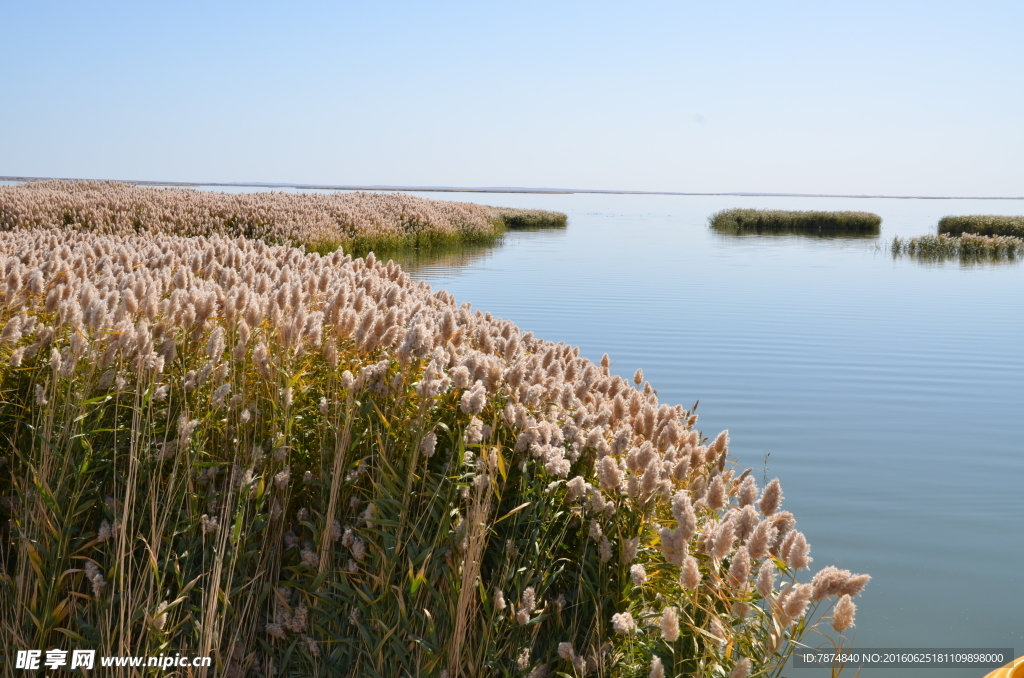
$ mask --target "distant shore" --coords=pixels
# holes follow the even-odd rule
[[[293,243],[325,255],[341,247],[350,256],[368,253],[471,244],[493,244],[508,230],[567,227],[567,214],[545,210],[487,206],[474,203],[434,199],[402,193],[340,192],[321,193],[196,191],[178,187],[160,187],[119,182],[54,180],[21,182],[0,186],[0,227],[3,231],[39,228],[80,229],[88,232],[160,235],[245,237],[275,244]]]
[[[780,193],[764,192],[688,192],[621,190],[510,187],[466,187],[420,186],[358,185],[345,185],[245,182],[183,182],[117,179],[116,181],[144,186],[193,187],[225,187],[279,189],[326,190],[421,192],[503,193],[546,194],[597,194],[698,196],[771,197],[848,198],[947,200],[1024,200],[1024,196],[936,196],[914,195]],[[81,178],[0,176],[0,181],[21,182],[43,181],[52,179],[81,180]]]

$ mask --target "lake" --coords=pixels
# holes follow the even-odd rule
[[[426,197],[558,210],[570,214],[567,230],[510,233],[499,247],[396,258],[417,277],[549,340],[570,342],[595,361],[608,351],[614,372],[627,377],[641,367],[664,402],[691,405],[699,399],[699,427],[710,436],[727,427],[738,464],[782,481],[786,502],[811,543],[815,569],[831,564],[874,576],[858,605],[855,647],[1012,648],[1024,655],[1024,265],[927,264],[892,257],[885,244],[893,237],[934,233],[937,220],[946,214],[1024,213],[1024,202],[770,197],[468,194],[422,193]],[[863,239],[720,235],[707,228],[708,215],[728,207],[873,211],[883,217],[882,237]],[[923,675],[922,671],[868,669],[865,676]],[[983,676],[988,670],[944,669],[942,677]],[[789,675],[828,675],[815,669],[791,669]]]

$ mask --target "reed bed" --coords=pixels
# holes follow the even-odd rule
[[[980,215],[973,215],[969,216],[946,216],[939,221],[938,230],[939,234],[955,236],[966,234],[971,234],[993,236],[1012,236],[1018,238],[1024,238],[1024,216]]]
[[[567,224],[567,217],[564,213],[534,209],[491,207],[507,228],[521,230],[552,228],[564,228]]]
[[[744,209],[728,209],[716,213],[709,218],[709,223],[712,228],[720,233],[732,235],[769,234],[786,234],[815,235],[827,237],[862,237],[878,235],[880,231],[881,217],[872,213],[848,211],[799,211]]]
[[[895,256],[905,255],[926,261],[939,261],[958,260],[963,263],[1008,262],[1016,261],[1024,255],[1024,239],[1016,237],[995,235],[990,236],[965,233],[956,237],[943,234],[922,236],[905,239],[896,236],[892,241],[891,250]]]
[[[58,228],[108,234],[133,233],[157,235],[203,236],[217,235],[242,236],[279,244],[289,243],[305,245],[307,249],[328,253],[339,248],[351,253],[472,243],[492,243],[508,228],[566,225],[566,216],[562,213],[481,206],[476,204],[433,200],[402,194],[381,194],[364,192],[320,194],[266,192],[230,194],[188,189],[140,187],[125,183],[53,180],[0,188],[0,230],[6,231],[29,228]]]
[[[795,576],[810,566],[810,547],[783,503],[778,479],[760,488],[750,469],[740,472],[730,460],[728,432],[705,438],[691,409],[661,403],[639,371],[631,384],[567,346],[546,341],[410,279],[395,263],[314,253],[239,237],[93,233],[74,228],[0,232],[0,429],[7,452],[0,470],[0,649],[8,662],[18,649],[96,648],[99,655],[211,655],[216,676],[578,676],[777,675],[792,650],[824,620],[840,632],[853,625],[854,602],[869,578],[827,566],[802,584]]]

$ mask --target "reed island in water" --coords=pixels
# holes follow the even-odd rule
[[[880,233],[881,217],[872,213],[848,211],[808,211],[766,210],[739,208],[724,210],[716,213],[709,218],[709,224],[714,230],[727,235],[776,234],[818,235],[829,237],[845,236],[862,237],[876,236]]]
[[[957,260],[964,264],[1014,262],[1024,257],[1024,217],[1014,216],[977,215],[973,216],[946,216],[939,221],[937,234],[908,238],[895,237],[890,246],[894,256],[907,255],[922,261],[934,262]]]
[[[1024,239],[1018,237],[993,235],[989,236],[970,233],[960,235],[952,236],[946,234],[930,235],[908,238],[893,237],[891,248],[894,255],[907,255],[923,261],[937,261],[958,260],[964,263],[993,263],[1018,261],[1024,254]]]
[[[784,505],[779,479],[762,484],[730,460],[728,432],[705,435],[691,409],[663,402],[638,370],[631,382],[611,373],[609,356],[593,363],[572,346],[546,341],[411,278],[394,263],[348,255],[345,247],[421,243],[437,234],[486,233],[495,210],[401,196],[226,195],[113,185],[52,184],[1,189],[4,231],[0,233],[0,428],[9,452],[0,471],[0,645],[4,653],[59,646],[66,637],[103,655],[212,655],[217,676],[547,676],[777,675],[798,642],[823,621],[840,634],[854,624],[854,601],[870,577],[829,566],[797,583],[797,574],[811,567],[810,546]],[[331,254],[307,251],[283,243],[341,243]]]
[[[1011,236],[1024,239],[1024,216],[986,215],[972,215],[970,216],[946,216],[940,220],[938,228],[939,234],[955,236],[969,233],[972,234],[992,236]]]

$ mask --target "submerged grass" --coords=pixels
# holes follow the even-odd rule
[[[838,211],[834,212],[743,209],[728,209],[716,213],[709,218],[709,223],[712,228],[721,233],[732,235],[765,234],[787,234],[816,235],[826,237],[862,237],[878,235],[880,231],[881,217],[871,213],[847,211]]]
[[[402,194],[382,194],[362,192],[324,194],[263,192],[233,194],[177,188],[141,187],[118,182],[62,181],[56,179],[0,188],[0,230],[8,231],[29,228],[58,228],[110,234],[142,233],[190,236],[209,235],[242,236],[279,244],[300,244],[323,255],[340,248],[354,254],[415,248],[494,243],[508,228],[565,227],[567,218],[563,213],[509,208],[495,208],[469,203],[433,200]]]
[[[957,260],[963,263],[1012,262],[1024,257],[1024,239],[1011,236],[990,236],[966,233],[955,236],[942,234],[921,236],[905,239],[896,236],[891,243],[891,251],[895,256],[904,255],[925,261],[944,261]]]
[[[939,234],[953,235],[971,234],[993,236],[1011,236],[1024,239],[1024,216],[980,215],[972,215],[970,216],[946,216],[939,221],[938,230]]]
[[[825,616],[840,633],[853,624],[854,603],[869,577],[826,566],[807,584],[796,584],[796,573],[810,566],[809,544],[785,510],[778,480],[759,488],[749,469],[740,473],[729,459],[727,432],[705,438],[691,409],[661,403],[639,371],[631,384],[567,345],[549,343],[410,278],[397,265],[333,253],[326,256],[238,237],[101,234],[74,229],[0,232],[0,432],[6,451],[0,471],[0,655],[9,659],[22,649],[95,648],[99,655],[210,655],[210,676],[533,677],[547,676],[780,675],[787,658]]]

